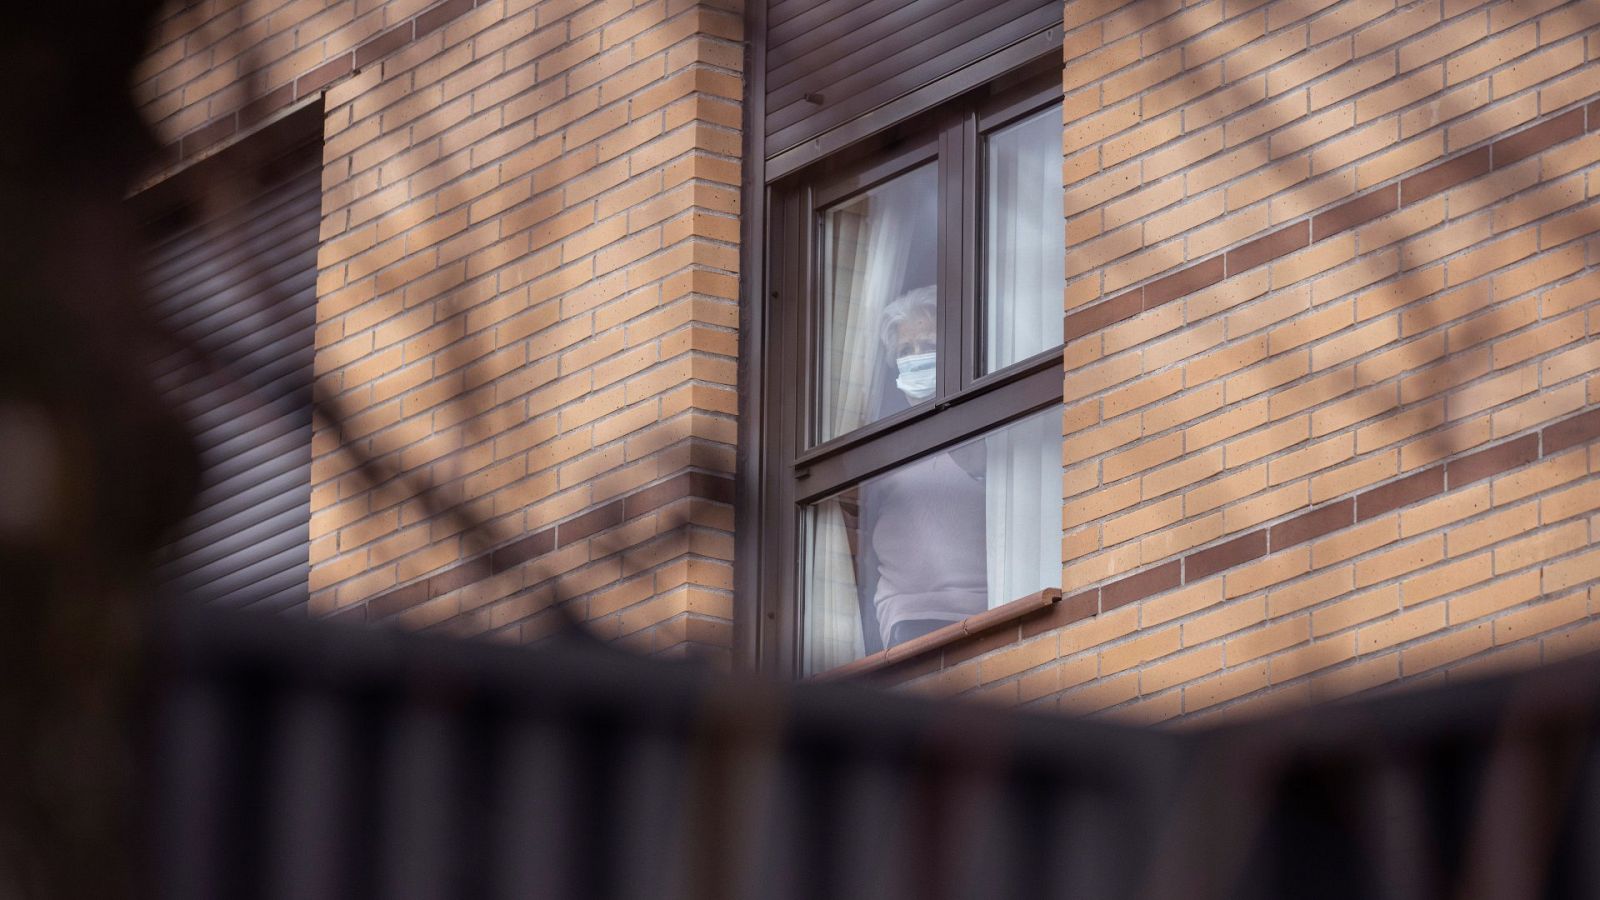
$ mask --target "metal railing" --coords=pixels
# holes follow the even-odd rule
[[[852,685],[774,685],[643,660],[577,642],[528,650],[212,613],[169,619],[160,638],[152,720],[150,833],[160,897],[936,898],[977,897],[1451,897],[1590,896],[1600,894],[1600,756],[1593,726],[1600,670],[1591,660],[1484,683],[1375,699],[1208,731],[1145,730],[906,698]]]

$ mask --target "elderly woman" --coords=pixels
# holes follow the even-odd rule
[[[869,590],[884,647],[892,646],[984,610],[987,604],[982,443],[977,443],[928,456],[869,482],[863,495],[863,517],[870,536],[869,566],[875,558],[876,572],[861,580],[864,590]],[[884,307],[879,338],[886,356],[895,363],[897,389],[912,406],[933,396],[937,369],[937,315],[935,287],[912,289]]]
[[[936,288],[930,285],[913,289],[887,304],[882,314],[879,335],[883,351],[894,364],[898,372],[896,386],[911,405],[933,396],[936,381],[937,327]]]

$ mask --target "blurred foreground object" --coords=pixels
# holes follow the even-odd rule
[[[136,247],[124,195],[150,145],[126,92],[151,3],[32,4],[14,9],[0,38],[0,70],[14,87],[0,101],[0,267],[0,570],[0,894],[6,897],[126,896],[136,881],[130,793],[135,779],[126,714],[138,662],[135,613],[145,589],[147,556],[193,495],[194,455],[176,419],[158,400],[142,367],[142,327],[136,320]]]
[[[1205,732],[1162,732],[925,702],[839,684],[764,685],[562,641],[531,651],[209,613],[170,620],[161,640],[155,819],[160,896],[177,897],[1051,897],[1562,897],[1600,894],[1600,868],[1590,852],[1600,834],[1600,758],[1594,742],[1600,663],[1591,659],[1492,681],[1365,701]]]

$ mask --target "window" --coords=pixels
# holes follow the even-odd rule
[[[798,674],[818,673],[1059,583],[1061,515],[1061,333],[1064,256],[1059,73],[1052,70],[1033,77],[1014,76],[892,131],[846,159],[827,161],[775,192],[770,240],[773,282],[767,318],[768,404],[765,511],[764,652]]]
[[[195,505],[157,554],[155,576],[158,595],[220,606],[305,615],[308,596],[312,399],[318,233],[321,211],[322,109],[314,103],[134,198],[135,209],[147,222],[143,288],[152,319],[171,337],[152,362],[155,383],[189,428],[202,466]]]

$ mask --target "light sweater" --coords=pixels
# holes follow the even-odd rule
[[[883,476],[873,487],[879,509],[871,535],[880,575],[874,600],[884,645],[894,625],[903,621],[926,620],[953,622],[987,609],[984,484],[944,452]]]

